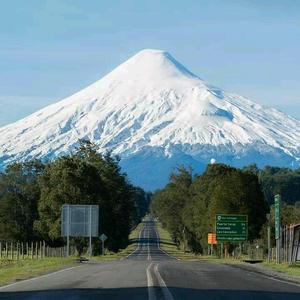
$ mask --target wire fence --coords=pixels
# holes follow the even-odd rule
[[[11,260],[35,259],[42,259],[48,257],[67,257],[67,246],[59,247],[51,247],[44,242],[46,241],[39,241],[37,242],[31,242],[27,243],[17,242],[0,242],[0,259]],[[75,247],[71,246],[69,254],[71,255],[75,255],[76,251]]]

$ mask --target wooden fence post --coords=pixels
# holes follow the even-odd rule
[[[16,257],[18,261],[19,259],[19,242],[17,242],[17,250]]]
[[[11,257],[12,261],[14,257],[13,248],[13,242],[11,242]]]

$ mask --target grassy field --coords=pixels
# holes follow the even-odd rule
[[[53,257],[49,258],[45,258],[38,260],[34,260],[28,259],[12,261],[10,260],[0,260],[0,286],[8,283],[15,282],[20,280],[38,276],[39,275],[65,268],[75,265],[75,257],[62,258],[60,257]]]
[[[107,255],[93,257],[93,260],[102,261],[108,261],[118,259],[125,257],[135,250],[137,247],[137,243],[139,235],[140,230],[142,229],[143,223],[141,223],[130,233],[129,238],[129,244],[126,248],[121,250],[117,253],[112,253],[114,252],[108,253],[105,254]]]
[[[286,263],[279,264],[273,263],[264,262],[260,264],[267,268],[277,271],[277,272],[293,276],[299,276],[300,278],[300,264],[298,263],[295,265],[289,265]]]
[[[196,260],[200,258],[200,256],[192,253],[188,251],[185,252],[181,249],[173,242],[171,237],[168,231],[167,231],[163,228],[162,227],[160,223],[157,223],[157,231],[159,235],[160,239],[160,245],[161,249],[165,251],[170,255],[182,260]]]

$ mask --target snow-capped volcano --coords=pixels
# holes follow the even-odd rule
[[[133,182],[147,189],[154,189],[164,185],[172,168],[182,164],[190,165],[199,172],[212,158],[220,162],[230,163],[238,166],[252,163],[297,166],[300,155],[300,122],[274,109],[264,107],[240,96],[226,92],[207,83],[189,71],[168,53],[160,50],[143,50],[122,64],[100,80],[70,97],[47,107],[13,124],[0,128],[0,163],[2,167],[15,160],[25,160],[33,157],[52,158],[67,153],[77,145],[79,139],[89,139],[99,145],[101,151],[111,150],[121,157],[121,165]]]

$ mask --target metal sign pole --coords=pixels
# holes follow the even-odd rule
[[[268,243],[268,262],[272,261],[271,260],[271,229],[269,225],[268,225],[267,229]]]
[[[69,235],[70,237],[70,206],[67,206],[67,257],[69,257],[70,240]]]
[[[276,248],[276,263],[281,263],[281,236],[282,238],[281,229],[281,197],[280,195],[276,195],[275,198],[275,230]]]
[[[89,255],[91,259],[92,253],[92,206],[90,206],[89,209]]]
[[[223,243],[221,243],[221,259],[223,259]]]

